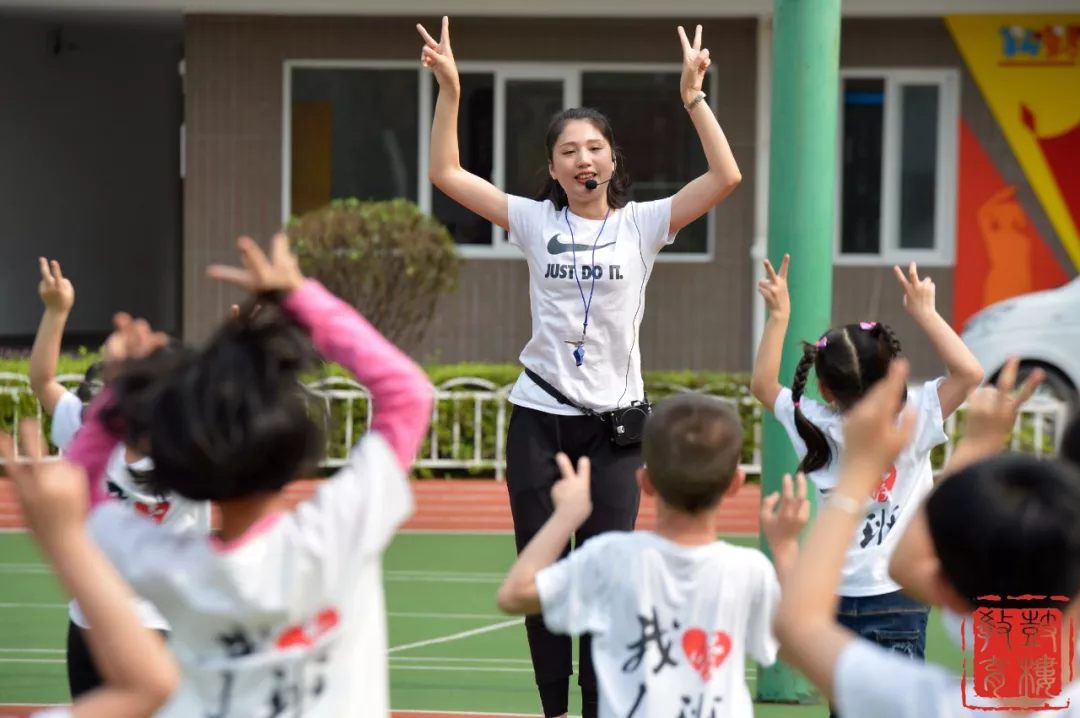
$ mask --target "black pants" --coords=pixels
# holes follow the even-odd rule
[[[84,630],[69,620],[69,628],[67,636],[67,670],[70,694],[73,702],[80,696],[101,687],[104,682],[98,671],[91,654],[84,635]],[[163,637],[168,638],[168,631],[159,631]]]
[[[610,442],[610,429],[598,419],[585,416],[561,416],[516,406],[512,408],[507,437],[507,481],[517,549],[519,555],[554,512],[550,489],[561,478],[554,456],[561,450],[575,463],[584,455],[591,461],[592,513],[573,538],[576,546],[595,536],[610,530],[634,530],[640,502],[640,491],[635,474],[641,465],[640,446],[619,447]],[[573,672],[571,638],[548,632],[540,615],[526,617],[525,623],[535,675],[545,716],[558,716],[568,712],[569,679]],[[596,718],[596,679],[591,656],[591,642],[588,636],[582,636],[579,643],[579,679],[583,700],[583,718]],[[571,549],[568,544],[561,555],[566,556]]]

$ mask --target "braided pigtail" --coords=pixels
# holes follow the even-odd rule
[[[798,468],[798,472],[809,473],[825,466],[832,460],[832,452],[824,433],[805,416],[800,407],[801,398],[804,394],[810,370],[815,365],[819,351],[818,346],[804,343],[804,353],[796,368],[791,389],[796,430],[806,446],[807,451]]]
[[[888,324],[876,323],[873,331],[880,341],[883,341],[889,352],[890,360],[902,356],[902,350],[900,342],[894,331]]]
[[[871,335],[876,339],[883,350],[885,359],[881,373],[883,378],[887,373],[889,364],[893,360],[902,356],[902,349],[899,339],[893,329],[888,325],[880,323],[875,323],[871,331]],[[907,393],[907,387],[903,387],[903,394],[902,405],[906,405]],[[870,388],[866,386],[866,391]]]

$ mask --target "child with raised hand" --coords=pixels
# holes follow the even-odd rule
[[[1045,372],[1040,369],[1033,370],[1021,387],[1016,388],[1020,360],[1013,358],[1006,362],[1000,373],[996,387],[984,387],[975,392],[969,400],[965,417],[963,436],[942,473],[940,481],[972,465],[999,453],[1013,430],[1021,408],[1032,396],[1045,377]],[[970,617],[965,625],[963,616],[943,604],[938,588],[941,565],[928,529],[924,504],[918,508],[898,542],[890,563],[890,575],[903,589],[905,593],[926,604],[943,606],[942,619],[948,634],[958,646],[963,646],[962,631],[967,632],[969,640],[974,641]]]
[[[1065,596],[1061,626],[1080,617],[1080,474],[1068,463],[1018,455],[997,456],[1025,398],[1033,392],[1038,379],[1034,376],[1013,396],[1009,379],[981,390],[971,399],[968,429],[956,452],[963,458],[928,497],[908,531],[924,532],[933,550],[932,579],[927,587],[932,602],[964,615],[979,608],[1032,609],[1038,605],[1011,597]],[[909,410],[900,426],[895,419],[907,366],[899,364],[849,414],[845,427],[847,446],[839,483],[811,530],[787,582],[776,625],[784,659],[800,671],[846,715],[885,718],[959,717],[972,715],[972,709],[962,705],[960,678],[942,667],[911,662],[851,633],[835,619],[835,590],[848,541],[861,518],[862,497],[910,440],[916,419]],[[1059,705],[1071,700],[1075,706],[1055,714],[1076,716],[1080,682],[1073,682],[1057,696],[1036,695],[1029,701],[979,699],[968,690],[968,702],[992,709],[1030,710],[1033,717],[1049,702]]]
[[[91,406],[88,420],[67,455],[95,476],[122,435],[130,445],[148,445],[158,482],[188,499],[217,501],[221,515],[220,537],[177,536],[107,501],[92,511],[90,527],[114,526],[102,547],[135,589],[151,598],[174,627],[172,646],[191,696],[189,715],[244,716],[295,715],[324,717],[388,715],[387,647],[381,557],[395,532],[414,509],[407,473],[429,425],[433,390],[424,372],[349,306],[303,275],[284,235],[278,235],[269,259],[250,238],[238,242],[244,268],[212,266],[208,275],[239,286],[254,295],[236,317],[229,318],[204,347],[169,361],[130,362]],[[285,510],[284,487],[313,467],[324,443],[300,375],[313,364],[312,341],[319,354],[348,368],[370,391],[374,410],[371,428],[353,448],[345,466],[292,511]],[[123,329],[129,334],[140,329],[132,322]]]
[[[65,452],[82,426],[87,403],[93,394],[95,381],[117,363],[118,334],[111,335],[103,347],[104,361],[91,367],[83,383],[74,391],[70,391],[56,380],[58,362],[64,329],[74,304],[75,294],[72,283],[63,273],[59,262],[41,257],[39,261],[41,275],[39,294],[45,309],[32,350],[30,362],[31,387],[43,410],[52,416],[51,433],[52,443]],[[153,462],[144,454],[127,445],[117,445],[110,456],[99,489],[122,501],[133,511],[145,514],[172,530],[183,532],[209,533],[211,516],[209,502],[191,501],[158,489],[153,480]],[[96,660],[87,646],[86,638],[91,626],[76,600],[70,602],[66,655],[69,689],[72,700],[99,686],[102,680]],[[135,604],[146,628],[167,634],[170,626],[150,601],[139,598]]]
[[[924,659],[928,608],[904,595],[888,573],[889,560],[905,524],[934,483],[930,455],[932,449],[948,440],[943,423],[982,382],[983,368],[935,308],[935,283],[919,276],[913,263],[907,276],[897,267],[893,268],[904,292],[903,305],[936,349],[947,369],[947,375],[925,383],[917,393],[901,386],[899,396],[912,410],[916,419],[911,440],[891,465],[884,467],[875,486],[868,490],[861,507],[861,528],[851,540],[838,589],[841,599],[838,609],[839,620],[857,633],[919,660]],[[799,469],[814,483],[819,503],[836,489],[843,453],[848,449],[843,430],[847,414],[876,382],[885,377],[892,363],[901,355],[900,341],[889,326],[873,321],[834,327],[813,343],[806,343],[790,389],[779,383],[781,355],[791,309],[787,288],[788,256],[784,257],[779,274],[766,259],[766,277],[759,286],[769,312],[750,383],[753,395],[780,421],[800,459]],[[824,404],[803,395],[813,368]]]
[[[589,461],[583,457],[576,472],[565,453],[555,457],[564,478],[553,487],[554,514],[523,550],[499,590],[496,604],[511,615],[540,615],[552,633],[575,636],[590,632],[592,656],[599,682],[599,718],[690,715],[708,717],[753,716],[752,698],[745,681],[746,653],[765,666],[775,662],[777,647],[771,626],[780,591],[778,576],[796,557],[795,539],[810,517],[801,476],[798,497],[788,476],[783,495],[766,499],[762,520],[775,551],[776,569],[759,550],[717,540],[717,512],[721,502],[742,487],[745,477],[739,466],[743,435],[739,416],[724,400],[690,393],[662,400],[647,421],[642,442],[645,465],[637,475],[643,491],[657,500],[655,531],[610,532],[593,538],[561,559],[573,535],[591,513]]]
[[[81,469],[64,461],[41,463],[40,428],[32,419],[22,424],[22,444],[26,457],[17,457],[11,435],[0,433],[0,451],[30,533],[69,594],[76,599],[95,630],[87,632],[88,646],[104,674],[101,685],[81,695],[72,706],[36,711],[31,718],[148,718],[167,701],[178,684],[178,670],[161,637],[146,629],[133,607],[134,595],[86,532],[87,485]]]

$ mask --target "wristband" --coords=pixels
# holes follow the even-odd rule
[[[689,112],[706,98],[706,93],[699,91],[695,98],[688,103],[684,104],[684,107],[688,113]]]

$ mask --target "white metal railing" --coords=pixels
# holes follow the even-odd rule
[[[513,385],[500,386],[481,378],[465,376],[452,379],[435,386],[435,404],[427,441],[415,463],[417,470],[433,472],[455,470],[490,476],[502,481],[505,476],[505,438],[510,406],[507,399]],[[328,377],[309,384],[308,388],[323,399],[329,419],[326,456],[320,465],[330,468],[344,464],[349,450],[369,425],[371,418],[370,395],[363,386],[348,377]],[[1035,396],[1025,404],[1017,420],[1012,442],[1012,449],[1042,456],[1056,452],[1068,418],[1066,404],[1047,397]],[[742,410],[745,430],[752,432],[752,449],[742,467],[749,476],[760,475],[762,406],[743,388],[728,384],[696,388],[674,385],[650,385],[650,391],[655,395],[690,392],[713,394]],[[26,415],[49,421],[31,392],[28,376],[0,371],[0,422],[13,427]],[[965,406],[946,420],[946,432],[954,441],[958,437]],[[949,441],[935,456],[934,469],[938,472],[951,455],[954,443]],[[63,375],[57,379],[66,386],[76,386],[83,378],[79,375]],[[27,413],[26,405],[34,407]]]

